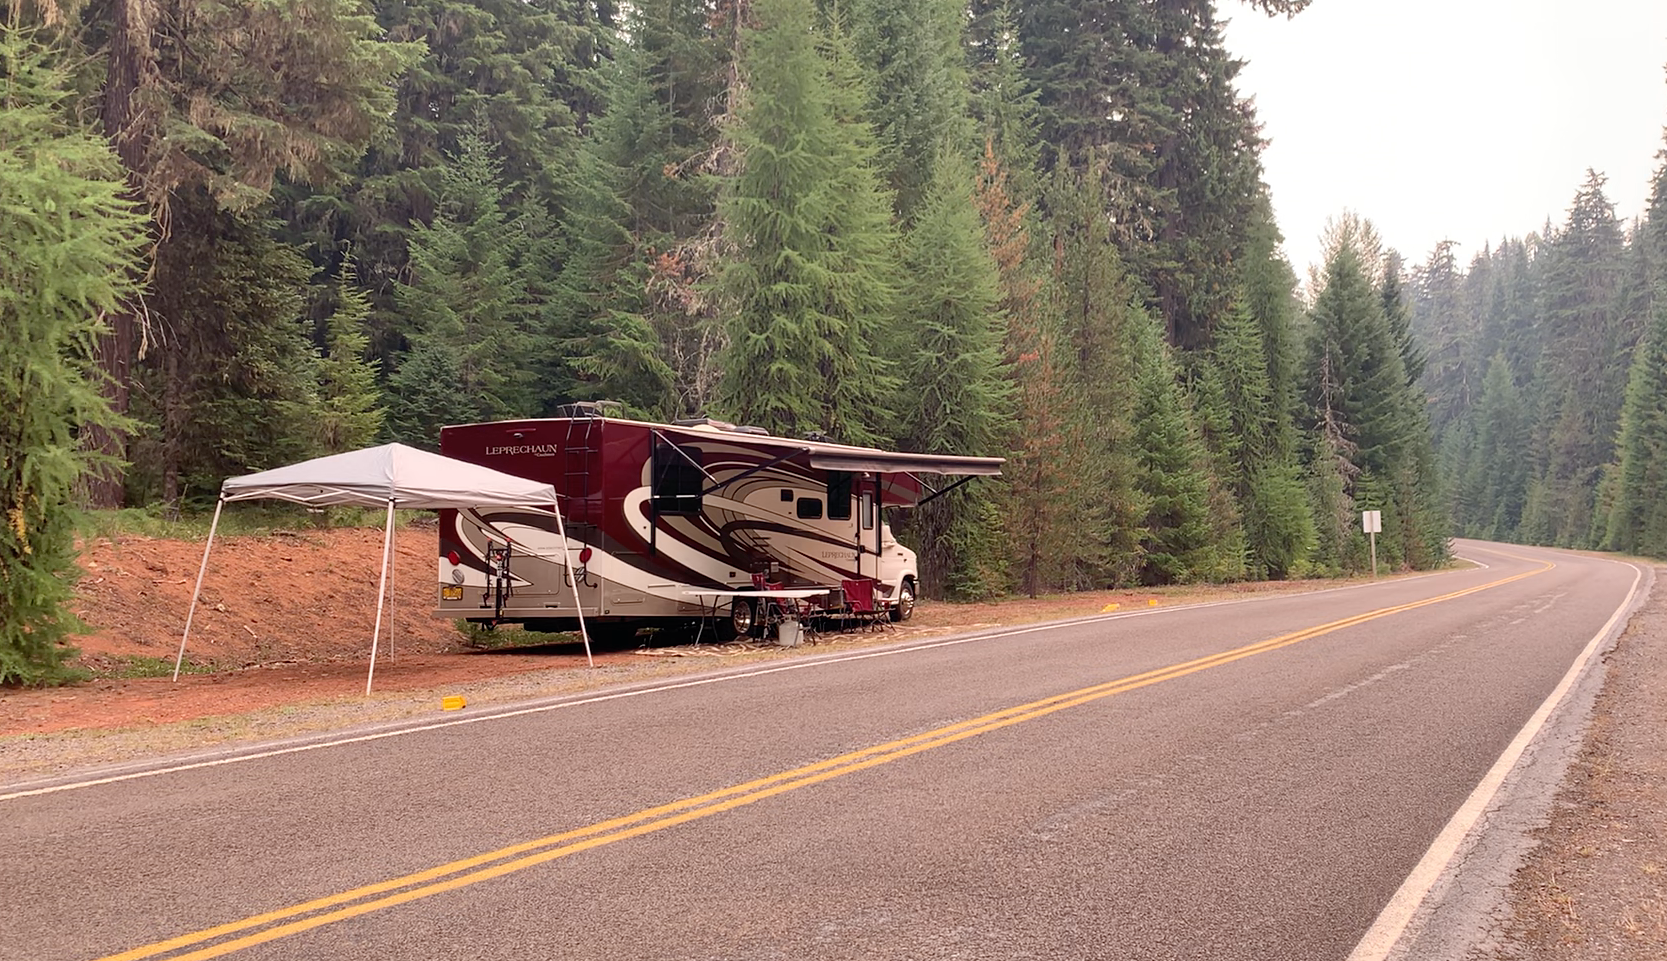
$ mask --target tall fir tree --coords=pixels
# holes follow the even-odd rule
[[[335,285],[335,307],[322,325],[324,346],[318,365],[318,386],[313,408],[306,419],[312,430],[313,452],[320,455],[350,451],[370,444],[381,433],[386,413],[377,384],[378,362],[367,357],[369,339],[366,330],[372,312],[369,297],[360,286],[351,258],[347,258]]]
[[[913,326],[915,347],[900,364],[902,387],[894,405],[902,413],[898,443],[906,449],[934,453],[996,454],[1008,432],[1009,384],[1002,368],[996,273],[973,200],[973,171],[958,150],[942,150],[905,245],[900,309]],[[920,508],[910,525],[922,549],[923,589],[927,596],[984,597],[1003,591],[1007,579],[1000,518],[993,491],[976,486],[962,488]]]
[[[1618,413],[1624,397],[1627,364],[1636,335],[1618,309],[1617,297],[1623,273],[1623,236],[1602,176],[1591,171],[1573,201],[1567,223],[1547,245],[1543,301],[1545,335],[1535,382],[1543,404],[1536,433],[1541,442],[1534,454],[1536,475],[1525,510],[1525,533],[1536,541],[1564,546],[1587,546],[1593,525],[1596,488],[1602,467],[1611,459]]]
[[[513,263],[525,237],[504,210],[500,168],[491,144],[478,132],[464,136],[460,152],[446,170],[434,223],[415,228],[411,245],[411,279],[397,288],[398,307],[410,320],[410,350],[389,378],[389,422],[397,440],[433,449],[438,443],[438,428],[462,412],[471,421],[528,415],[533,412],[532,375],[529,334],[532,312],[525,295],[525,280]],[[422,400],[437,386],[432,375],[447,366],[455,369],[456,379],[440,387],[457,393],[438,410],[421,408]]]
[[[199,0],[136,0],[85,7],[82,34],[88,44],[103,50],[108,75],[99,99],[102,128],[115,146],[137,193],[150,205],[157,226],[151,280],[156,292],[182,289],[191,277],[169,272],[189,258],[166,256],[168,245],[191,235],[186,219],[175,214],[176,199],[192,205],[205,196],[216,211],[248,215],[265,202],[279,177],[306,184],[328,182],[352,165],[365,145],[383,128],[393,106],[390,81],[417,57],[417,45],[390,42],[358,0],[281,0],[271,3],[210,3]],[[142,342],[155,340],[160,329],[179,330],[185,321],[133,305],[112,314],[98,349],[107,394],[118,413],[128,410]],[[118,506],[123,498],[122,473],[115,470],[90,487],[90,496],[101,506]],[[94,425],[88,431],[93,442],[118,459],[126,452],[126,436]],[[154,365],[170,364],[166,351],[150,354]],[[204,315],[224,317],[224,308]]]
[[[841,123],[829,93],[829,63],[814,47],[815,15],[808,0],[763,0],[752,8],[758,26],[744,30],[741,67],[746,79],[733,137],[740,168],[725,189],[720,211],[734,256],[725,262],[717,283],[730,308],[726,325],[729,339],[718,390],[720,412],[790,437],[814,430],[854,443],[881,437],[890,363],[875,351],[876,335],[891,309],[892,238],[883,213],[891,208],[867,159],[866,128],[859,119]]]
[[[1230,580],[1242,575],[1244,542],[1236,524],[1223,532],[1211,529],[1212,483],[1205,446],[1195,427],[1177,381],[1178,370],[1156,322],[1143,315],[1134,317],[1127,329],[1127,347],[1135,372],[1135,399],[1131,443],[1135,461],[1135,486],[1146,509],[1140,524],[1140,581],[1147,584],[1183,583],[1198,580]]]
[[[965,58],[961,41],[965,12],[964,0],[919,0],[913,3],[898,3],[893,0],[845,0],[832,6],[847,8],[854,50],[870,78],[868,116],[880,148],[876,162],[894,196],[899,216],[906,223],[912,220],[931,183],[937,156],[944,148],[970,152],[973,134],[969,123]]]
[[[99,455],[78,439],[77,430],[90,423],[117,430],[127,427],[100,392],[93,346],[105,329],[102,318],[130,296],[144,237],[144,218],[126,199],[122,168],[105,141],[73,120],[66,103],[71,81],[63,57],[39,46],[40,33],[0,25],[0,225],[0,386],[0,666],[0,685],[62,680],[64,661],[75,652],[66,643],[80,626],[68,607],[76,577],[74,509],[78,489]]]

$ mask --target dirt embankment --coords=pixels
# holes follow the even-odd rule
[[[77,641],[81,664],[97,675],[91,683],[40,691],[0,691],[0,736],[166,724],[325,701],[361,705],[374,623],[383,534],[380,529],[320,529],[216,540],[185,655],[186,672],[176,684],[170,676],[203,553],[203,542],[128,535],[85,544],[75,611],[94,631]],[[578,644],[481,651],[450,622],[430,616],[436,575],[434,530],[418,526],[397,532],[391,597],[386,609],[375,686],[378,696],[463,688],[520,673],[582,667],[585,655]],[[1312,586],[1292,583],[1154,592],[1104,592],[983,604],[921,604],[914,619],[884,639],[1093,614],[1115,603],[1124,608]],[[689,649],[662,649],[602,651],[603,676],[618,681],[622,672],[651,670],[647,663],[688,661]],[[780,656],[780,652],[704,646],[702,656]],[[829,643],[872,643],[873,635],[837,635]]]

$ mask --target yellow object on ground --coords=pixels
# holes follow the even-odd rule
[[[442,698],[442,710],[449,711],[462,709],[467,705],[463,696],[447,696]]]
[[[1121,606],[1117,603],[1109,603],[1102,608],[1102,612],[1111,612],[1116,610]]]

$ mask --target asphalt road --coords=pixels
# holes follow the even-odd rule
[[[495,959],[1345,959],[1472,791],[1640,581],[1632,565],[1529,548],[1463,544],[1460,551],[1488,567],[1322,592],[1183,609],[1127,612],[1078,622],[814,657],[537,705],[515,714],[288,751],[157,773],[131,768],[114,780],[0,787],[0,958]]]

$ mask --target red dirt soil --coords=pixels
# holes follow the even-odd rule
[[[84,544],[75,611],[93,632],[77,640],[79,663],[97,675],[88,683],[47,690],[0,689],[0,736],[165,723],[362,694],[375,616],[383,531],[343,527],[216,539],[186,653],[187,671],[176,683],[169,678],[203,552],[203,542],[125,535]],[[377,692],[427,690],[521,672],[584,665],[582,648],[575,644],[522,652],[474,649],[451,622],[430,617],[436,573],[434,529],[419,522],[397,530],[395,574],[374,681]],[[921,604],[898,638],[999,624],[1024,623],[1098,613],[1108,605],[1144,606],[1161,596],[1164,604],[1201,599],[1196,589],[1185,594],[1105,592],[977,604]],[[1211,595],[1301,589],[1304,585],[1289,583],[1213,589]],[[597,654],[601,663],[643,662],[642,656],[616,651]],[[383,659],[390,638],[396,657]]]

